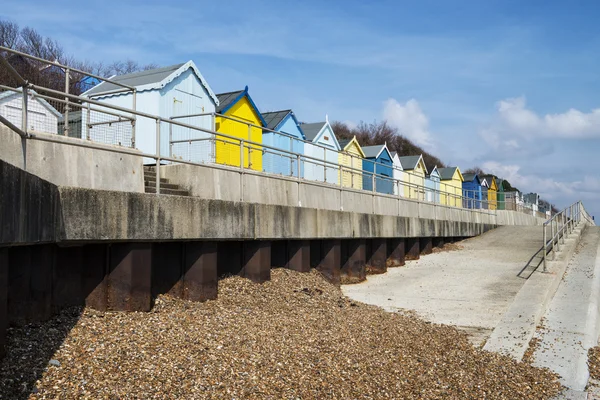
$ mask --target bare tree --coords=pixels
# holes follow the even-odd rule
[[[13,22],[0,20],[0,46],[6,47],[12,49],[17,49],[20,45],[20,30],[18,25]]]
[[[34,29],[29,27],[20,28],[18,24],[10,21],[0,19],[0,45],[26,53],[46,60],[70,66],[95,75],[107,77],[115,75],[120,75],[158,67],[154,63],[141,66],[135,60],[117,61],[107,64],[100,62],[81,61],[66,53],[58,41],[44,36]],[[6,56],[11,64],[24,79],[37,85],[61,91],[65,89],[65,70],[47,63],[40,62],[17,55],[0,54],[0,56]],[[69,93],[80,94],[83,86],[78,83],[86,75],[71,71]],[[2,68],[0,68],[0,82],[7,85],[15,86],[17,82]]]
[[[437,157],[427,152],[404,136],[397,128],[390,125],[386,121],[367,123],[361,121],[356,128],[352,128],[341,122],[336,121],[332,123],[332,127],[337,137],[349,139],[356,136],[359,143],[363,146],[375,145],[387,143],[388,148],[392,151],[396,151],[399,156],[417,155],[422,154],[427,167],[430,171],[434,166],[443,167],[444,163]]]
[[[485,175],[484,171],[478,166],[474,166],[474,167],[468,169],[463,172],[466,173],[472,173],[478,175]]]

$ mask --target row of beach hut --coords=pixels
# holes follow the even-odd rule
[[[111,81],[136,88],[136,110],[161,117],[162,121],[177,121],[186,125],[163,123],[157,149],[156,120],[138,117],[135,122],[135,144],[133,134],[133,123],[127,119],[115,121],[115,117],[100,111],[86,111],[86,104],[82,104],[80,111],[72,109],[67,126],[62,115],[43,99],[28,102],[36,108],[38,124],[42,113],[46,111],[45,131],[56,132],[68,126],[68,135],[101,142],[136,147],[145,153],[166,155],[170,158],[248,168],[272,174],[291,176],[359,190],[372,191],[456,207],[473,208],[504,209],[507,202],[502,182],[491,175],[462,174],[459,167],[432,168],[428,170],[421,155],[400,156],[384,143],[362,147],[355,137],[338,139],[327,117],[322,122],[302,123],[291,109],[261,112],[246,87],[242,90],[215,94],[192,60],[183,64],[112,77]],[[131,107],[133,92],[107,81],[100,83],[82,94],[88,98],[122,107]],[[7,107],[19,108],[20,97],[6,94],[0,100],[0,112]],[[17,125],[21,120],[14,112],[10,115]],[[207,131],[216,131],[222,135],[214,135]]]

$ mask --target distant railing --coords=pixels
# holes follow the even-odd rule
[[[593,220],[586,211],[581,201],[572,204],[553,216],[543,224],[543,271],[547,273],[547,253],[552,252],[554,260],[556,257],[556,252],[560,252],[561,244],[565,245],[565,236],[570,234],[580,222],[584,220],[589,223],[594,224]],[[548,228],[550,231],[548,236]]]
[[[366,192],[374,196],[409,199],[457,208],[465,208],[487,214],[495,213],[497,209],[518,211],[541,217],[546,216],[514,200],[483,199],[480,191],[472,191],[441,181],[426,180],[425,176],[367,159],[357,159],[352,155],[319,144],[301,140],[291,135],[259,126],[237,118],[216,113],[203,113],[173,116],[167,119],[136,110],[135,88],[91,74],[85,74],[121,87],[110,94],[133,92],[132,109],[69,93],[68,87],[69,71],[84,72],[1,47],[0,52],[11,53],[62,68],[65,72],[65,91],[40,86],[24,80],[0,54],[0,60],[20,84],[18,89],[0,83],[0,91],[11,91],[21,95],[20,107],[11,108],[13,114],[5,115],[2,121],[27,138],[52,141],[49,137],[36,136],[37,132],[61,134],[82,139],[81,143],[72,145],[108,150],[93,143],[117,145],[126,148],[136,148],[136,127],[141,121],[152,120],[155,128],[143,135],[155,135],[156,153],[134,152],[154,161],[158,168],[164,162],[208,166],[215,168],[237,167],[240,175],[260,173],[281,179],[290,179],[305,184],[334,187],[338,190]],[[217,118],[245,124],[249,135],[246,139],[216,131],[215,122]],[[48,125],[47,117],[28,107],[28,100],[39,100],[64,111],[56,116],[59,121]],[[287,149],[252,140],[253,129],[272,133],[290,145]],[[184,122],[180,120],[198,118],[211,118],[207,128],[195,123]],[[166,128],[168,129],[168,155],[163,155],[161,148]],[[223,160],[217,160],[216,146],[229,149]],[[310,155],[297,152],[296,146],[308,146],[312,149]],[[160,168],[156,169],[156,194],[160,193]],[[176,145],[187,143],[187,155],[180,150],[174,151]],[[340,157],[350,157],[350,165],[340,164]],[[132,154],[113,147],[110,151]],[[323,153],[322,158],[314,155],[314,151]],[[262,165],[256,165],[255,160],[261,161]]]

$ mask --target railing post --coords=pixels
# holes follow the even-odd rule
[[[240,139],[240,201],[244,201],[244,156],[245,151],[244,146],[245,146],[243,138],[241,141]]]
[[[375,173],[372,173],[371,180],[372,178],[372,191],[375,192],[376,186]]]
[[[547,272],[547,238],[546,229],[547,225],[545,222],[543,225],[543,273]]]
[[[90,130],[91,116],[91,105],[88,101],[86,109],[86,122],[85,126],[86,132],[86,140],[91,140]]]
[[[69,102],[69,97],[65,97],[65,107],[64,120],[65,122],[63,128],[63,132],[64,136],[69,136],[69,111],[70,107]],[[65,93],[69,95],[70,77],[70,70],[68,67],[65,72]]]
[[[132,124],[132,132],[131,147],[135,149],[136,139],[136,126],[137,116],[136,114],[132,114],[133,119]],[[137,95],[137,89],[133,89],[132,99],[132,103],[133,111],[136,111]]]
[[[561,227],[562,233],[562,240],[563,246],[565,243],[565,237],[566,231],[565,233],[566,225],[566,221],[565,214],[564,211],[561,215],[562,225],[562,229]]]
[[[340,201],[340,211],[343,211],[343,188],[341,183],[342,175],[342,166],[340,163],[338,166],[339,187]]]
[[[553,256],[553,260],[557,259],[556,258],[556,253],[554,235],[555,237],[554,224],[554,219],[552,219],[550,220],[551,230],[551,243]]]
[[[28,131],[28,90],[27,86],[23,86],[22,89],[22,124],[21,128],[27,135]]]
[[[323,163],[324,171],[323,182],[327,182],[327,155],[326,150],[323,146],[324,157],[323,158],[324,162]]]
[[[173,139],[173,125],[172,123],[173,119],[171,118],[169,125],[169,157],[171,158],[173,157],[173,153],[172,149],[173,145],[172,141]],[[191,147],[191,144],[190,145]]]
[[[554,219],[556,222],[556,231],[557,239],[556,237],[557,245],[557,251],[560,252],[560,231],[559,220],[558,218],[554,218]]]
[[[160,133],[161,119],[157,117],[156,122],[156,156],[157,154],[156,161],[156,194],[159,195],[160,193]]]
[[[248,159],[248,167],[249,169],[252,168],[252,147],[250,144],[248,147],[249,156]],[[252,135],[251,137],[252,132],[252,128],[250,124],[248,124],[248,141],[252,141]],[[241,160],[243,160],[242,157]]]
[[[296,154],[297,166],[296,176],[297,178],[297,192],[298,206],[301,207],[300,190],[301,179],[300,166],[301,158],[300,154]]]

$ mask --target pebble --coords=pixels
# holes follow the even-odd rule
[[[466,334],[452,327],[425,322],[411,312],[389,313],[379,308],[350,300],[314,270],[305,274],[283,269],[273,269],[271,281],[259,285],[237,276],[219,280],[218,300],[195,304],[167,296],[159,296],[151,313],[102,312],[78,308],[66,309],[45,323],[9,329],[6,356],[0,363],[0,399],[22,398],[22,384],[40,391],[28,394],[30,399],[165,399],[415,399],[550,399],[562,389],[555,373],[471,346]],[[57,359],[70,360],[59,368],[45,368]]]

